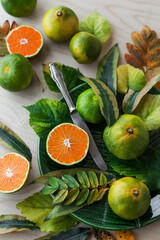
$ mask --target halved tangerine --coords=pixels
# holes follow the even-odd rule
[[[24,55],[23,56],[28,58],[34,56],[39,53],[43,45],[43,37],[41,33],[36,29],[30,26],[22,25],[12,30],[8,35],[6,39],[7,46],[9,53],[13,54],[17,53],[18,54]]]
[[[51,159],[62,165],[72,165],[78,163],[84,159],[88,151],[89,145],[89,138],[87,134],[84,130],[77,126],[73,124],[68,123],[64,123],[59,125],[52,129],[52,130],[49,134],[47,140],[46,145],[47,152]]]
[[[24,157],[19,154],[15,153],[10,153],[0,157],[0,192],[7,193],[11,193],[16,191],[20,189],[24,184],[28,176],[30,168],[30,164],[28,160]]]

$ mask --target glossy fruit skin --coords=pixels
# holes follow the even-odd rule
[[[30,15],[35,9],[37,5],[37,0],[1,0],[1,2],[2,6],[7,13],[13,16],[18,17],[25,17]]]
[[[109,127],[107,126],[104,131],[103,136],[104,141],[106,146],[109,150],[112,153],[116,156],[121,159],[126,160],[134,159],[142,155],[149,143],[149,131],[143,120],[139,117],[135,115],[128,114],[124,114],[119,118],[113,126]]]
[[[150,192],[147,186],[143,183],[135,178],[131,177],[124,177],[114,182],[109,189],[108,200],[109,205],[115,214],[127,220],[132,220],[136,219],[145,214],[145,213],[148,209],[149,208],[151,199]]]
[[[79,22],[79,21],[76,15],[71,9],[64,6],[56,6],[47,11],[43,18],[42,25],[43,29],[45,33],[48,37],[49,38],[56,42],[64,42],[68,40],[75,34],[78,32]]]
[[[92,34],[85,32],[80,32],[73,36],[73,37],[70,42],[70,50],[73,57],[78,63],[84,64],[88,64],[93,62],[97,59],[101,52],[102,48],[100,40],[95,36]]]
[[[33,69],[32,71],[32,66],[28,59],[19,54],[8,54],[0,60],[0,86],[10,91],[18,91],[22,90],[26,88],[30,85],[32,79]]]
[[[76,106],[77,110],[81,116],[84,120],[90,123],[97,124],[104,122],[104,118],[101,113],[100,108],[99,101],[97,97],[93,91],[92,89],[87,89],[79,95],[77,101]]]

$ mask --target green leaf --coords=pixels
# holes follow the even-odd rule
[[[128,65],[126,64],[124,65],[119,65],[117,69],[117,92],[122,94],[126,94],[128,90]]]
[[[159,75],[157,76],[158,75],[154,76],[151,80],[147,82],[145,86],[140,92],[136,92],[133,90],[129,90],[127,94],[126,94],[124,99],[123,102],[123,111],[126,113],[132,113],[138,105],[141,100],[146,93],[160,80],[160,76]]]
[[[40,228],[42,232],[50,232],[52,231],[57,232],[66,231],[72,227],[73,227],[78,224],[77,220],[76,220],[70,216],[69,215],[65,215],[65,216],[58,217],[51,220],[47,221],[40,225]]]
[[[66,189],[64,190],[68,189],[68,186],[61,180],[57,178],[58,179],[56,179],[59,185],[59,189],[62,190],[63,190]]]
[[[52,202],[53,198],[49,195],[47,195],[47,196],[40,193],[35,193],[37,194],[34,194],[23,201],[17,204],[17,207],[21,212],[24,217],[26,217],[26,219],[35,223],[39,226],[43,221],[49,212],[53,209]]]
[[[96,78],[99,80],[100,80],[106,84],[112,92],[116,95],[117,91],[117,67],[119,56],[119,48],[117,44],[115,44],[110,50],[103,58],[100,62],[98,66]]]
[[[87,199],[89,195],[89,189],[83,189],[80,193],[77,199],[76,205],[79,206],[83,204],[84,204],[84,203]]]
[[[78,79],[78,70],[74,68],[58,63],[56,63],[56,64],[61,72],[62,72],[64,79],[65,82],[68,89],[69,90],[70,90],[79,85],[83,83]],[[43,65],[43,72],[44,78],[48,87],[51,91],[57,92],[61,92],[60,91],[56,84],[51,77],[49,69],[49,63]]]
[[[95,172],[91,171],[89,171],[88,176],[89,174],[89,179],[90,183],[93,188],[97,188],[98,186],[99,185],[97,176]]]
[[[59,124],[65,122],[71,122],[70,116],[68,108],[66,104],[53,99],[52,99],[46,98],[48,99],[43,99],[39,100],[34,104],[25,108],[30,112],[30,124],[33,128],[37,135],[41,137],[46,137],[53,128]]]
[[[136,91],[141,91],[139,90],[143,89],[146,84],[145,76],[143,71],[140,69],[134,67],[128,64],[127,63],[128,69],[128,78],[129,88]]]
[[[11,129],[1,122],[0,123],[0,143],[7,147],[8,147],[16,151],[24,156],[30,161],[31,161],[32,157],[32,155],[29,148],[27,146],[19,136],[11,130]]]
[[[37,228],[37,226],[33,223],[27,220],[23,216],[13,215],[1,215],[0,218],[0,234],[3,234],[15,231],[32,230],[38,229]]]
[[[47,186],[44,187],[41,191],[41,192],[43,195],[47,195],[52,194],[57,191],[58,188],[55,188],[47,185]]]
[[[122,175],[131,176],[135,177],[146,184],[149,188],[152,191],[160,189],[160,153],[148,147],[144,154],[140,157],[136,159],[127,161],[122,160],[115,157],[110,158],[110,163],[113,169]]]
[[[107,185],[107,179],[105,175],[101,173],[100,178],[100,184],[102,187],[106,187]]]
[[[66,205],[69,205],[74,202],[77,197],[78,196],[80,191],[78,190],[80,189],[74,188],[71,190],[70,190],[68,195],[67,198],[66,198],[64,203],[62,204]]]
[[[137,107],[133,113],[133,114],[137,115],[143,119],[145,123],[148,127],[150,131],[156,129],[160,128],[160,117],[159,119],[160,113],[160,95],[156,95],[146,94],[142,99]]]
[[[62,175],[62,180],[71,188],[79,188],[79,184],[75,179],[73,176],[69,175],[64,175],[63,177]]]
[[[101,188],[103,189],[99,189],[97,194],[97,198],[96,201],[100,201],[104,196],[107,190],[109,190],[109,188]]]
[[[112,125],[115,123],[119,116],[119,112],[118,108],[117,101],[114,94],[113,93],[102,81],[93,79],[91,78],[86,78],[81,75],[79,75],[79,78],[84,81],[88,83],[95,93],[99,100],[101,112],[106,120],[108,126]]]
[[[75,240],[86,240],[87,238],[91,233],[91,228],[81,228],[75,227],[68,231],[59,233],[60,234],[52,233],[46,236],[40,238],[34,239],[37,240],[72,240],[70,239]]]
[[[90,187],[90,183],[87,175],[85,171],[81,170],[77,172],[77,176],[79,181],[83,187],[84,188],[89,188]]]
[[[111,35],[110,24],[104,17],[100,16],[96,10],[93,13],[84,19],[79,23],[79,31],[88,32],[94,35],[103,43],[109,40],[109,39]]]
[[[54,198],[53,201],[54,206],[55,204],[59,204],[63,202],[66,198],[68,194],[68,190],[60,190]]]
[[[87,200],[87,204],[89,205],[93,203],[97,200],[98,193],[98,189],[93,189],[92,191],[91,189],[89,196]]]
[[[48,182],[53,188],[58,189],[59,188],[59,184],[57,178],[53,177],[49,177],[51,178],[48,178]]]

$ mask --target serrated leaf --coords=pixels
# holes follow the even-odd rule
[[[99,184],[97,176],[95,172],[91,171],[88,172],[89,179],[91,186],[91,187],[96,188],[97,188]]]
[[[57,191],[58,188],[54,188],[50,186],[49,187],[48,185],[44,187],[41,191],[41,192],[43,195],[47,195],[52,194]]]
[[[89,228],[81,228],[75,227],[68,231],[59,233],[60,234],[54,233],[52,233],[46,236],[35,239],[36,240],[72,240],[70,239],[75,240],[86,240],[89,235],[90,235],[91,231],[91,229]]]
[[[119,57],[119,49],[118,44],[115,44],[110,50],[103,58],[100,62],[98,66],[97,72],[96,79],[100,80],[106,84],[112,92],[116,95],[117,85],[117,75],[116,71]]]
[[[58,217],[51,220],[47,221],[40,225],[40,228],[42,232],[50,232],[52,231],[57,232],[66,231],[72,227],[73,227],[78,224],[77,220],[68,215],[63,216],[59,217]]]
[[[108,126],[115,124],[113,123],[115,123],[119,116],[119,112],[117,102],[114,94],[113,93],[102,81],[93,79],[91,78],[86,78],[81,75],[79,75],[79,78],[84,81],[88,83],[95,93],[99,100],[101,112],[106,120]]]
[[[106,187],[107,185],[107,179],[105,175],[101,173],[100,176],[100,184],[102,187]]]
[[[70,90],[79,85],[82,84],[82,81],[78,79],[78,70],[69,66],[64,65],[59,63],[55,63],[56,65],[62,73],[64,78],[64,80],[68,89],[69,90]],[[43,64],[43,72],[44,78],[48,87],[51,91],[57,92],[61,92],[60,91],[56,84],[51,77],[51,75],[49,69],[49,63],[45,64]]]
[[[73,189],[69,191],[68,195],[63,204],[65,205],[69,205],[74,202],[77,197],[79,194],[80,190],[76,188],[73,188]]]
[[[133,114],[137,115],[143,119],[145,123],[148,127],[150,131],[156,129],[160,128],[160,117],[159,119],[160,113],[160,95],[154,95],[148,94],[144,96],[137,107],[133,113]]]
[[[147,92],[149,92],[150,89],[160,80],[160,76],[159,75],[157,76],[158,75],[154,76],[150,81],[149,80],[143,89],[139,92],[136,92],[132,90],[129,90],[127,94],[126,94],[124,99],[123,102],[123,111],[126,113],[131,113],[135,110],[138,105],[140,101]]]
[[[49,195],[47,195],[47,196],[40,193],[36,193],[16,205],[17,207],[21,212],[24,217],[26,217],[26,219],[39,225],[43,222],[44,219],[47,215],[53,209],[52,202],[52,197]]]
[[[15,232],[30,230],[34,230],[38,228],[35,224],[27,220],[26,219],[25,217],[16,215],[11,215],[11,214],[9,215],[1,215],[0,218],[0,234],[5,234],[7,233],[17,231]]]
[[[90,191],[87,201],[88,206],[89,205],[93,203],[97,200],[98,193],[98,189],[94,189]]]
[[[51,178],[48,178],[48,182],[53,188],[58,189],[59,187],[59,180],[58,182],[57,178],[53,177],[49,177]]]
[[[111,35],[110,27],[111,29],[110,24],[104,17],[100,16],[96,10],[93,13],[84,19],[79,23],[79,31],[86,32],[88,32],[96,36],[102,43],[107,42]]]
[[[68,194],[68,190],[60,190],[54,198],[53,201],[54,206],[55,204],[59,204],[63,202],[66,198]]]
[[[83,204],[87,199],[89,195],[89,189],[85,189],[81,190],[81,191],[77,199],[76,205],[79,206]]]
[[[89,178],[88,177],[85,171],[80,170],[80,171],[77,172],[77,176],[80,183],[83,187],[84,188],[89,188],[90,186]]]
[[[63,177],[62,175],[62,180],[71,188],[79,188],[79,184],[75,179],[73,176],[69,175],[64,175]]]
[[[7,147],[16,151],[24,156],[30,161],[31,161],[32,157],[32,155],[29,148],[28,147],[20,137],[8,127],[4,124],[1,121],[0,123],[0,144],[1,144]]]
[[[96,201],[100,201],[104,196],[107,190],[109,190],[109,188],[101,188],[103,189],[99,189],[97,194],[97,198]]]
[[[71,122],[71,120],[68,108],[66,104],[56,100],[47,98],[45,99],[38,100],[35,104],[25,107],[30,113],[30,118],[29,123],[30,121],[30,126],[32,126],[37,135],[41,137],[46,137],[51,130],[56,126],[64,121],[67,122]]]

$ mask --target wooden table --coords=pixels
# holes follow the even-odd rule
[[[29,176],[28,183],[39,176],[39,172],[37,162],[37,137],[35,133],[29,125],[28,118],[29,120],[28,112],[21,106],[26,106],[35,103],[38,99],[51,97],[52,98],[58,98],[60,94],[55,94],[49,91],[44,81],[42,71],[42,63],[46,63],[52,61],[60,62],[70,66],[77,67],[87,76],[94,77],[99,59],[104,55],[113,44],[118,42],[121,54],[121,63],[124,63],[123,55],[126,51],[125,43],[131,41],[131,32],[135,30],[140,31],[144,25],[148,25],[159,33],[160,37],[160,0],[106,0],[80,0],[64,0],[60,1],[56,0],[38,0],[38,4],[36,10],[31,16],[24,18],[15,18],[10,16],[0,7],[0,26],[7,19],[10,21],[16,20],[19,25],[24,24],[31,25],[43,31],[41,25],[43,16],[48,9],[57,5],[64,5],[73,9],[78,16],[80,20],[92,13],[95,9],[111,23],[112,29],[112,37],[108,44],[104,45],[102,54],[98,60],[92,64],[88,65],[80,65],[74,61],[70,53],[68,43],[64,44],[57,44],[50,40],[44,35],[44,45],[43,49],[39,54],[31,60],[34,69],[43,84],[45,90],[43,93],[39,84],[34,76],[30,87],[23,91],[15,93],[9,92],[1,88],[0,89],[0,120],[16,132],[26,143],[30,148],[33,155],[32,168]],[[22,200],[33,193],[37,191],[37,186],[26,184],[24,188],[18,192],[11,194],[0,194],[0,214],[21,214],[16,208],[16,203]],[[133,231],[136,240],[160,240],[160,221],[159,221],[143,228],[139,229]],[[31,240],[39,237],[45,234],[37,230],[30,232],[12,233],[0,236],[0,240],[22,240]],[[1,146],[0,146],[0,156],[11,151]]]

